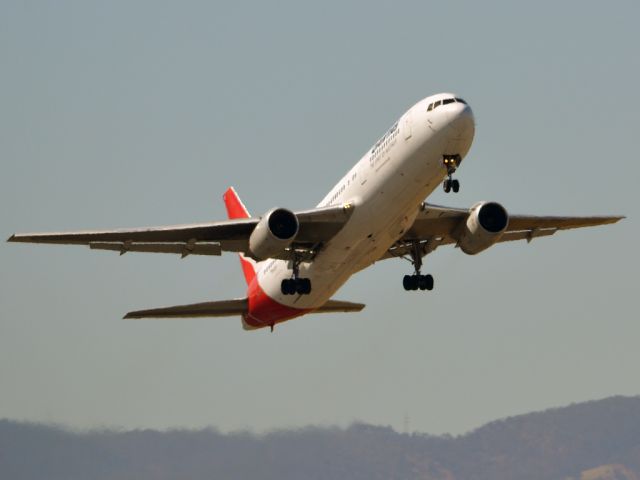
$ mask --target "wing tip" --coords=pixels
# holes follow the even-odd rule
[[[143,319],[149,317],[148,313],[152,313],[150,311],[146,310],[141,310],[139,311],[131,311],[126,313],[122,318],[123,319]]]
[[[628,217],[621,215],[615,215],[617,216],[612,216],[604,217],[600,224],[613,224],[617,223],[622,220],[626,219]]]
[[[12,234],[5,242],[20,243],[48,243],[45,241],[39,240],[38,234]]]
[[[13,234],[5,241],[7,242],[18,243],[36,243],[32,234]]]

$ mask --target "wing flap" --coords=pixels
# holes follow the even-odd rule
[[[202,243],[188,242],[166,243],[118,242],[90,242],[88,246],[92,249],[103,250],[118,251],[121,255],[128,252],[170,253],[175,254],[180,254],[183,258],[189,255],[209,255],[220,256],[222,253],[222,246],[218,243]]]
[[[508,232],[515,231],[541,229],[556,229],[560,230],[596,226],[615,223],[626,217],[623,216],[586,216],[582,217],[560,216],[540,216],[514,215],[509,217]]]
[[[158,308],[128,312],[123,319],[162,318],[185,318],[208,317],[222,317],[240,315],[247,312],[248,304],[246,297],[240,299],[206,302],[200,303]]]
[[[515,241],[520,240],[525,240],[529,242],[535,238],[546,236],[554,235],[558,230],[557,228],[553,228],[541,229],[537,228],[531,230],[515,231],[507,232],[500,238],[499,242]]]

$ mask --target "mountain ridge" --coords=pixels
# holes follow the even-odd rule
[[[566,480],[637,480],[640,475],[640,396],[628,397],[616,396],[495,420],[459,436],[399,433],[388,427],[356,423],[347,428],[311,426],[292,430],[279,430],[257,435],[249,432],[222,433],[211,427],[198,430],[174,429],[165,431],[145,430],[116,431],[108,430],[74,431],[63,427],[0,419],[0,478],[31,479],[47,477],[52,479],[177,478],[337,479],[394,478],[429,480],[541,479]]]

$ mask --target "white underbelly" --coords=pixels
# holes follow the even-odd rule
[[[260,284],[267,294],[279,303],[298,308],[317,308],[324,304],[352,275],[380,259],[386,252],[404,233],[413,224],[421,203],[441,182],[443,175],[439,152],[431,158],[425,156],[418,172],[405,169],[404,175],[394,171],[394,177],[387,178],[378,184],[370,183],[371,195],[355,208],[354,212],[345,227],[329,242],[323,248],[313,262],[300,264],[300,276],[311,280],[312,292],[307,295],[283,295],[280,289],[281,281],[291,276],[290,261],[276,261],[272,268],[259,277]]]

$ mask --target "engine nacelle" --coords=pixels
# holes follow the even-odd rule
[[[508,212],[499,204],[495,202],[481,202],[472,207],[462,230],[458,237],[458,246],[467,254],[474,255],[488,248],[497,242],[502,236],[506,230],[509,222]]]
[[[271,210],[264,215],[258,223],[251,234],[249,240],[249,250],[254,257],[259,260],[264,260],[278,255],[294,241],[299,229],[299,223],[295,214],[287,209],[279,208]]]

